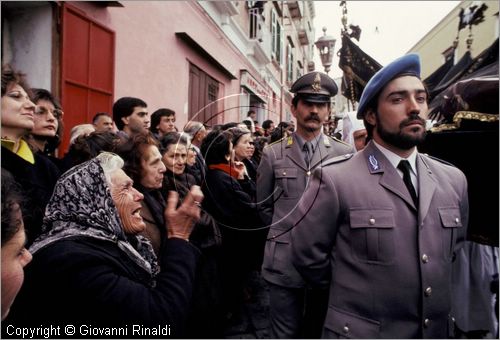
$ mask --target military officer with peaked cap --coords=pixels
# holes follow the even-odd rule
[[[352,153],[352,147],[336,139],[323,135],[321,128],[330,113],[330,100],[338,91],[336,84],[328,75],[318,72],[311,72],[299,78],[292,86],[290,91],[295,94],[292,101],[291,110],[297,122],[297,128],[293,134],[270,145],[264,150],[257,177],[257,200],[260,204],[262,218],[270,228],[266,242],[262,274],[270,287],[271,338],[320,337],[322,323],[326,310],[328,290],[315,291],[307,290],[307,300],[303,314],[306,290],[304,281],[291,263],[290,231],[295,221],[290,221],[289,216],[301,198],[313,170],[332,157]],[[322,305],[316,304],[317,299]]]
[[[464,174],[458,169],[437,159],[418,153],[416,146],[425,137],[425,119],[428,111],[426,91],[420,77],[420,63],[418,55],[410,54],[397,59],[377,72],[366,86],[359,102],[358,117],[363,119],[368,132],[373,138],[364,149],[347,160],[337,157],[326,162],[316,171],[293,216],[297,223],[292,230],[293,263],[309,284],[321,287],[330,286],[329,303],[322,336],[328,338],[446,338],[452,336],[451,285],[451,270],[455,252],[463,245],[468,221],[467,183]]]

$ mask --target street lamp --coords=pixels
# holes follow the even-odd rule
[[[324,35],[318,39],[315,43],[315,45],[318,49],[320,54],[321,61],[325,71],[327,75],[330,70],[332,64],[333,54],[336,39],[331,36],[327,36],[326,33],[327,27],[322,28]]]

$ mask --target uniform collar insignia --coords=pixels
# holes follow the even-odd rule
[[[377,160],[373,154],[371,154],[368,159],[371,167],[372,171],[375,171],[379,169],[378,161]]]
[[[314,92],[320,92],[321,90],[321,78],[319,73],[316,73],[316,75],[313,84],[311,86]]]
[[[287,139],[287,146],[291,146],[293,143],[293,139],[290,135]]]

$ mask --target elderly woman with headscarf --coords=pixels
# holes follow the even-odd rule
[[[12,318],[8,324],[33,326],[48,325],[73,325],[80,336],[93,327],[110,331],[111,327],[120,334],[110,334],[121,337],[145,335],[133,332],[133,325],[168,333],[162,335],[181,336],[189,307],[196,264],[199,251],[188,242],[189,237],[194,221],[199,218],[199,202],[203,197],[198,187],[193,188],[181,206],[175,211],[178,195],[171,192],[165,217],[168,222],[168,237],[166,251],[157,259],[148,240],[138,235],[145,227],[140,211],[143,195],[134,188],[132,180],[122,171],[123,161],[118,155],[105,152],[93,159],[72,168],[61,177],[48,204],[44,221],[44,232],[34,243],[30,249],[34,257],[32,263],[26,267],[26,278],[25,283],[12,310]],[[97,333],[102,337],[108,333]]]

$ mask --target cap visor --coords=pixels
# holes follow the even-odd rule
[[[330,97],[325,95],[316,95],[309,94],[305,95],[301,95],[299,99],[303,99],[305,101],[316,103],[329,103],[330,101]]]

